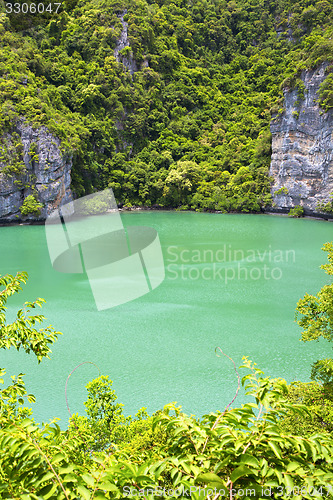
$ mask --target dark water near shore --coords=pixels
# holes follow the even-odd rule
[[[289,382],[298,379],[308,381],[311,363],[321,357],[331,357],[331,347],[325,342],[303,344],[299,339],[301,331],[294,321],[296,303],[306,292],[316,293],[329,277],[318,267],[327,260],[321,249],[324,242],[333,240],[333,223],[315,220],[299,220],[267,215],[233,215],[162,212],[136,212],[122,214],[123,225],[150,226],[158,231],[165,259],[166,277],[159,287],[138,299],[104,311],[97,311],[88,281],[84,275],[61,274],[52,268],[47,249],[44,226],[0,227],[0,274],[14,274],[22,270],[29,272],[29,281],[23,292],[9,301],[8,315],[11,319],[24,300],[33,300],[38,296],[48,300],[43,310],[48,322],[64,333],[53,347],[52,357],[39,365],[33,356],[15,352],[1,352],[0,366],[5,366],[10,375],[24,372],[28,391],[38,396],[34,410],[36,421],[45,421],[54,416],[61,417],[61,426],[65,428],[68,417],[65,400],[65,384],[67,376],[76,366],[85,361],[96,363],[102,373],[111,376],[120,402],[125,404],[125,414],[132,414],[145,405],[150,413],[173,401],[178,401],[186,412],[198,415],[224,408],[233,397],[237,384],[232,364],[227,359],[215,357],[214,349],[219,346],[240,365],[242,356],[250,356],[267,375],[284,377]],[[84,411],[85,384],[99,374],[95,365],[83,364],[71,377],[68,384],[68,398],[72,413]],[[245,402],[245,396],[240,394],[238,404]]]

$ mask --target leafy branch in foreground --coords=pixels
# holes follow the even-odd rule
[[[327,433],[333,435],[333,362],[331,358],[316,361],[312,366],[311,375],[313,382],[307,383],[297,381],[292,383],[288,388],[288,402],[293,403],[303,403],[309,410],[309,415],[298,416],[290,412],[283,420],[281,427],[285,432],[290,432],[304,436],[309,436],[319,432]],[[333,283],[323,286],[316,296],[307,294],[297,302],[296,317],[298,325],[302,327],[302,340],[305,342],[322,338],[332,342],[333,336]],[[328,263],[321,266],[329,276],[333,276],[333,247],[331,242],[324,245],[322,249],[327,253]]]
[[[306,383],[297,381],[288,386],[288,401],[291,403],[302,404],[306,406],[308,410],[308,415],[300,415],[290,412],[283,420],[281,424],[281,429],[286,433],[291,433],[303,436],[310,436],[319,432],[331,433],[333,436],[333,391],[316,382],[312,382]]]
[[[38,306],[41,307],[45,300],[40,298],[33,302],[25,302],[24,307],[17,312],[16,319],[11,323],[7,323],[6,316],[7,302],[10,297],[22,290],[21,284],[26,284],[28,276],[24,271],[14,276],[10,275],[0,276],[0,349],[10,349],[12,346],[18,350],[23,350],[27,353],[33,352],[36,356],[39,363],[44,357],[48,358],[51,351],[50,346],[57,338],[60,332],[56,332],[54,328],[50,326],[38,329],[36,326],[42,323],[46,318],[42,315],[31,315],[30,311]],[[31,410],[22,407],[26,391],[23,380],[23,375],[21,372],[17,377],[12,376],[12,384],[4,389],[0,390],[0,408],[2,416],[12,417],[15,415],[26,416],[30,414]],[[4,384],[3,376],[7,373],[2,367],[0,370],[0,383]],[[27,397],[29,403],[34,402],[35,398],[30,393]]]
[[[255,403],[249,402],[237,408],[205,415],[202,420],[186,415],[173,403],[165,406],[163,411],[153,417],[152,432],[163,432],[165,439],[155,443],[153,452],[134,456],[127,453],[134,436],[127,435],[124,442],[116,445],[111,456],[102,451],[96,456],[90,455],[84,463],[77,463],[74,450],[84,444],[80,437],[67,432],[61,432],[58,427],[48,426],[41,430],[32,425],[29,419],[14,425],[8,423],[4,426],[0,441],[0,490],[3,498],[28,499],[107,499],[143,496],[148,499],[157,498],[165,487],[165,498],[188,498],[188,491],[194,500],[213,499],[263,498],[262,488],[270,488],[282,499],[290,498],[291,490],[295,499],[312,499],[315,492],[330,492],[333,478],[333,442],[329,436],[320,434],[307,438],[281,432],[280,421],[289,410],[303,414],[307,411],[304,407],[287,404],[285,399],[287,386],[285,380],[266,377],[248,358],[244,358],[244,367],[250,372],[241,379],[248,395],[255,397]],[[246,496],[237,494],[239,490],[247,491]]]
[[[302,327],[302,340],[305,341],[317,340],[321,337],[329,341],[333,341],[333,283],[324,285],[317,295],[306,294],[297,304],[296,313],[297,324]],[[327,359],[319,360],[312,365],[312,369],[311,378],[320,382],[327,387],[333,388],[333,360],[329,358]],[[329,276],[333,276],[333,242],[324,244],[322,248],[327,253],[328,263],[320,266]]]
[[[23,308],[18,311],[14,322],[7,324],[5,312],[7,308],[6,304],[9,297],[22,290],[21,284],[26,284],[28,276],[24,271],[14,276],[10,275],[0,276],[0,287],[4,287],[0,292],[0,349],[8,349],[13,346],[18,350],[22,349],[27,353],[33,352],[36,356],[39,363],[44,357],[48,358],[51,351],[49,345],[53,343],[61,333],[56,331],[52,326],[37,329],[36,325],[41,324],[46,318],[42,315],[30,315],[30,310],[41,306],[46,300],[39,298],[32,302],[25,302]]]
[[[310,500],[315,496],[328,496],[332,493],[333,471],[333,440],[328,433],[304,437],[282,430],[281,424],[290,412],[304,418],[309,412],[305,406],[289,402],[286,380],[269,378],[247,358],[243,358],[243,368],[247,371],[241,381],[249,397],[255,400],[232,410],[230,403],[223,412],[213,412],[199,419],[182,413],[181,408],[174,403],[165,406],[163,410],[151,417],[141,412],[134,421],[122,416],[122,407],[115,403],[116,397],[108,377],[100,377],[88,384],[87,421],[77,420],[79,431],[71,425],[67,431],[63,431],[54,423],[39,427],[22,413],[17,419],[14,390],[13,411],[8,398],[0,400],[3,410],[0,415],[0,497],[15,500],[101,500],[144,497],[148,500],[161,497],[172,499],[190,497],[195,500],[267,498],[263,491],[269,489],[271,498]],[[44,334],[43,343],[58,334],[51,328],[36,330],[29,312],[20,311],[16,320],[22,329],[13,327],[5,330],[4,341],[17,348],[36,353],[30,339]],[[7,298],[20,289],[20,283],[26,281],[26,275],[1,278],[6,290],[1,292],[3,316]],[[2,329],[9,326],[2,315]],[[16,382],[25,391],[21,377]],[[239,375],[235,366],[238,379],[237,395],[239,388]],[[77,453],[84,448],[87,453]],[[23,326],[26,320],[27,332]]]

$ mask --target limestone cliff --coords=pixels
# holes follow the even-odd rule
[[[114,50],[114,55],[117,61],[122,63],[126,69],[128,69],[132,76],[138,69],[136,62],[134,59],[130,49],[130,44],[128,38],[128,22],[124,21],[124,17],[128,11],[125,9],[122,14],[118,15],[122,25],[122,30],[119,38],[116,43],[116,46]],[[129,51],[125,54],[123,54],[125,47]]]
[[[10,222],[11,221],[44,219],[52,210],[69,201],[72,197],[70,187],[71,179],[70,175],[72,163],[71,158],[62,153],[60,140],[55,137],[45,128],[34,129],[30,126],[21,122],[11,134],[7,134],[1,138],[0,149],[0,221]],[[33,214],[22,217],[20,209],[26,197],[32,194],[43,205],[40,215]]]
[[[275,209],[285,211],[297,205],[303,206],[305,213],[310,214],[318,213],[317,203],[329,201],[329,196],[333,191],[333,120],[332,109],[325,113],[317,103],[319,86],[327,76],[325,69],[326,65],[322,65],[315,70],[302,71],[301,78],[305,86],[304,93],[304,100],[297,89],[284,91],[284,112],[271,121],[272,145],[272,152],[270,174],[273,178],[272,192]]]

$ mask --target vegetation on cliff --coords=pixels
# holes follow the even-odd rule
[[[332,59],[332,0],[279,0],[258,2],[254,0],[196,0],[192,1],[100,0],[65,0],[57,14],[40,18],[31,16],[31,23],[23,16],[0,14],[0,93],[1,113],[0,124],[3,150],[6,144],[6,134],[14,131],[16,122],[23,119],[37,127],[44,125],[61,140],[63,149],[73,154],[72,184],[75,195],[80,196],[108,186],[112,187],[119,203],[190,208],[199,210],[256,211],[271,203],[269,169],[271,141],[269,127],[271,115],[281,108],[283,86],[297,86],[302,99],[301,70]],[[138,70],[132,76],[113,54],[123,28],[120,18],[122,12],[128,25],[129,46],[120,51],[128,59],[136,62]],[[325,109],[331,105],[331,77],[322,88],[320,99]],[[22,163],[19,153],[12,156],[15,164]],[[13,167],[8,175],[16,175]]]

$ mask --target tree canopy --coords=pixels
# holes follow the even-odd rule
[[[6,134],[15,132],[16,124],[22,119],[36,127],[45,126],[61,140],[63,152],[73,158],[72,187],[76,197],[111,186],[119,203],[149,206],[186,207],[198,210],[258,211],[271,203],[269,169],[271,149],[270,118],[283,109],[283,88],[298,87],[300,100],[305,97],[300,72],[326,62],[328,76],[321,88],[320,102],[324,110],[330,108],[332,55],[332,0],[276,0],[272,1],[238,0],[149,1],[143,0],[65,0],[57,14],[31,17],[30,27],[20,18],[4,13],[0,14],[0,103],[2,111],[0,123],[2,157],[7,170],[19,183],[24,166],[21,140],[10,141]],[[123,29],[120,15],[128,25],[128,44],[125,55],[115,58],[114,51]],[[132,75],[122,63],[125,56],[138,69]],[[186,165],[197,165],[195,178]]]

